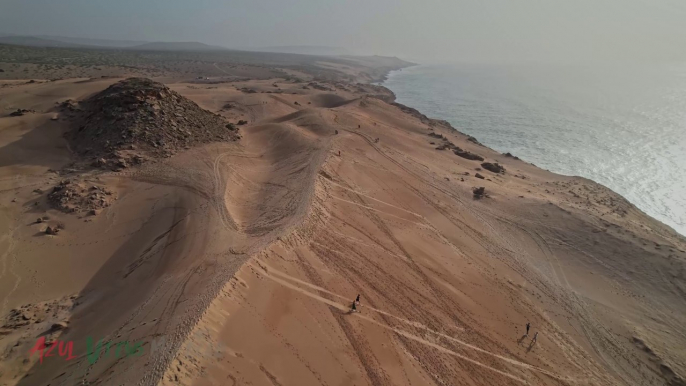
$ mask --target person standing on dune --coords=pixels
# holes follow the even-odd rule
[[[355,303],[360,304],[360,294],[358,294],[356,298]]]
[[[532,344],[536,343],[538,334],[538,332],[536,332],[532,340]]]
[[[353,300],[351,307],[351,311],[350,311],[351,313],[356,312],[357,312],[356,306],[356,302],[354,301]]]
[[[527,322],[526,327],[526,332],[525,336],[529,336],[528,335],[530,328],[530,324],[531,323]]]

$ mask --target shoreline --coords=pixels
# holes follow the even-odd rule
[[[651,211],[642,208],[630,200],[624,195],[616,192],[614,188],[607,186],[603,183],[596,180],[589,176],[582,175],[578,169],[576,173],[566,173],[560,170],[554,170],[556,166],[552,165],[547,167],[543,167],[526,160],[526,156],[522,156],[522,160],[534,166],[540,167],[542,169],[563,176],[586,179],[607,188],[611,190],[626,200],[643,213],[661,223],[686,240],[686,231],[683,233],[679,231],[673,226],[667,223],[650,213]],[[426,119],[431,121],[443,123],[451,127],[455,131],[464,135],[478,138],[478,135],[474,135],[463,132],[454,127],[451,123],[446,120],[439,118],[431,118],[427,116],[418,109],[414,107],[397,102],[398,96],[395,91],[386,86],[385,84],[391,76],[401,74],[404,68],[389,71],[385,78],[384,82],[378,85],[388,90],[395,96],[394,104],[401,105],[407,109],[413,111],[412,115],[424,117],[421,119]],[[501,152],[487,144],[483,144],[495,151]],[[512,154],[515,156],[519,156],[519,154]],[[422,64],[416,64],[417,67]]]

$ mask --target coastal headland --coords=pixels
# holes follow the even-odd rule
[[[331,57],[254,53],[141,53],[0,46],[0,237],[0,385],[268,385],[683,385],[686,378],[686,239],[647,215],[610,190],[588,179],[555,175],[510,154],[499,154],[446,123],[394,102],[393,92],[372,83],[411,63],[385,57]],[[31,357],[30,350],[41,336],[50,342],[85,342],[89,336],[108,342],[142,342],[134,361],[110,354],[93,361],[76,349],[74,359]],[[357,312],[349,311],[359,293]]]

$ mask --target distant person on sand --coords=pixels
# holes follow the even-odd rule
[[[525,334],[527,337],[530,329],[530,324],[531,323],[527,322],[526,327],[526,334]]]
[[[532,344],[535,343],[536,343],[538,334],[538,332],[536,332],[532,340]]]
[[[352,313],[353,312],[357,312],[356,306],[356,302],[354,301],[353,303],[352,301],[351,310],[350,312]]]
[[[358,294],[356,298],[355,303],[360,304],[360,294]]]

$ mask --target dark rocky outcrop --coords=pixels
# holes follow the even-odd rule
[[[476,154],[463,150],[459,148],[457,148],[453,150],[454,154],[455,154],[463,158],[471,160],[482,161],[484,160],[484,158]]]
[[[485,196],[486,195],[485,191],[485,187],[475,187],[472,189],[474,198],[479,199]]]
[[[52,192],[48,196],[48,201],[55,208],[67,213],[86,212],[92,213],[109,206],[115,199],[114,193],[106,188],[94,185],[87,188],[85,184],[67,180],[63,180],[53,188]]]
[[[60,229],[57,227],[47,226],[46,230],[45,228],[45,233],[49,235],[56,235],[58,234]]]
[[[203,143],[218,141],[233,141],[239,138],[235,130],[227,129],[225,120],[220,116],[203,109],[193,102],[160,83],[144,78],[130,78],[119,82],[80,103],[78,110],[70,100],[62,104],[63,109],[78,112],[78,129],[74,129],[66,135],[75,153],[95,159],[102,158],[119,158],[118,151],[135,149],[139,153],[146,153],[154,157],[171,155],[177,150]]]
[[[468,136],[467,140],[478,145],[483,146],[476,138],[472,136]]]
[[[485,162],[480,165],[485,169],[488,170],[494,173],[503,173],[505,172],[505,168],[501,165],[497,163],[493,163]]]
[[[480,179],[484,179],[485,177],[479,173],[477,173],[476,172],[475,177]]]
[[[519,160],[519,157],[515,156],[508,152],[503,154],[503,155],[507,157],[512,158],[516,160]]]
[[[32,113],[36,111],[32,110],[24,109],[18,109],[9,114],[11,115],[9,116],[22,116],[28,113]]]

